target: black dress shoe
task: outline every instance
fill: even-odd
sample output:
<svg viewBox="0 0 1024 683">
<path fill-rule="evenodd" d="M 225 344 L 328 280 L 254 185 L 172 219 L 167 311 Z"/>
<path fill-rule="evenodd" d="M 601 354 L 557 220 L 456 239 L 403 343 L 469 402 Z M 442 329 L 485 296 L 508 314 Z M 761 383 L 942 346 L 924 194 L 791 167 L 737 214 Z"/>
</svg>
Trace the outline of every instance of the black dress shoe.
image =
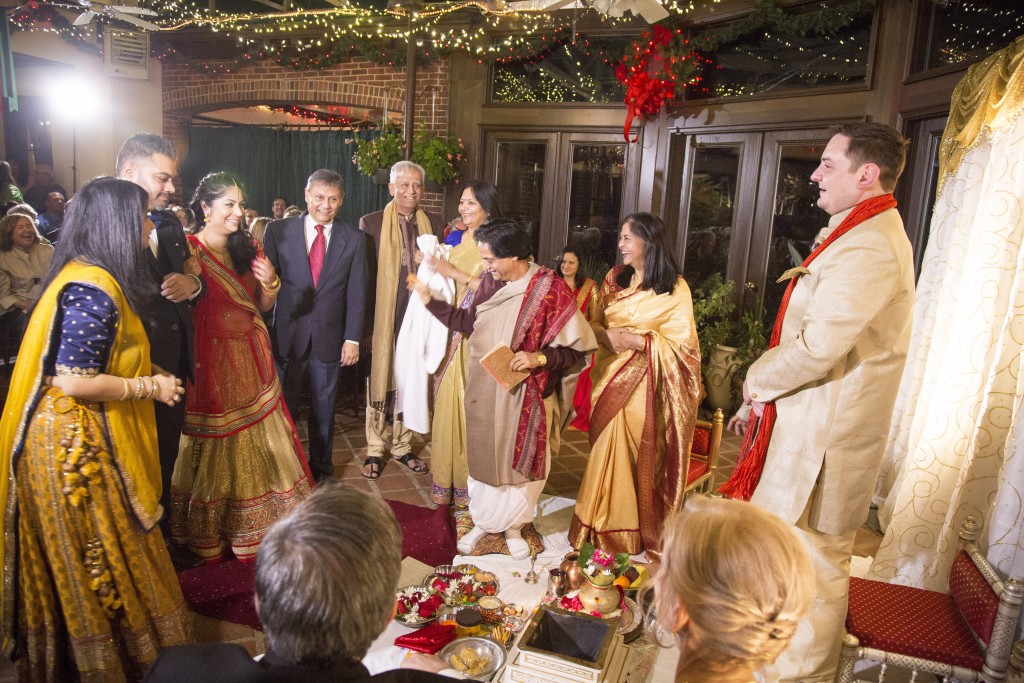
<svg viewBox="0 0 1024 683">
<path fill-rule="evenodd" d="M 205 563 L 202 558 L 191 551 L 186 546 L 173 542 L 167 542 L 167 549 L 173 564 L 178 569 L 188 569 L 200 567 Z"/>
</svg>

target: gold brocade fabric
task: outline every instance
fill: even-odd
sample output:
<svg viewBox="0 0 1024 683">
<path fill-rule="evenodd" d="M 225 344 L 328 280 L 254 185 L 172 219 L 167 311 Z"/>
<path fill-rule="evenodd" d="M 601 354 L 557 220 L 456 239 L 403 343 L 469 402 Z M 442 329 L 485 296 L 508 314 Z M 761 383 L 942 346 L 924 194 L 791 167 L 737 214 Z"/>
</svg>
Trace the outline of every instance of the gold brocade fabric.
<svg viewBox="0 0 1024 683">
<path fill-rule="evenodd" d="M 466 369 L 468 361 L 468 348 L 461 335 L 452 332 L 448 352 L 437 374 L 432 423 L 431 454 L 430 462 L 432 479 L 431 499 L 439 505 L 451 504 L 469 505 L 467 483 L 468 471 L 465 402 Z M 475 278 L 483 272 L 483 263 L 473 239 L 467 234 L 449 254 L 449 263 Z M 469 290 L 467 285 L 457 282 L 454 300 L 462 305 Z"/>
<path fill-rule="evenodd" d="M 395 348 L 395 313 L 397 288 L 405 283 L 399 283 L 403 254 L 399 215 L 393 200 L 384 209 L 378 252 L 378 263 L 373 335 L 371 345 L 372 359 L 369 384 L 368 409 L 372 411 L 371 417 L 381 424 L 385 418 L 384 406 L 387 392 L 394 389 L 393 359 Z M 418 209 L 415 215 L 418 235 L 431 234 L 432 228 L 429 217 L 424 211 Z M 410 253 L 415 250 L 415 244 L 409 246 Z M 411 253 L 404 255 L 411 261 Z"/>
<path fill-rule="evenodd" d="M 17 489 L 19 501 L 19 630 L 24 651 L 17 663 L 21 677 L 36 680 L 122 681 L 141 680 L 160 649 L 191 640 L 191 622 L 160 532 L 146 532 L 135 522 L 124 497 L 120 479 L 97 427 L 103 422 L 97 403 L 74 400 L 55 388 L 47 388 L 29 424 L 22 453 L 17 465 Z M 97 470 L 89 478 L 84 498 L 74 505 L 63 491 L 65 448 L 58 444 L 68 433 L 82 433 L 88 441 L 104 446 L 96 457 Z"/>
<path fill-rule="evenodd" d="M 273 412 L 256 426 L 222 438 L 183 436 L 172 479 L 171 496 L 171 534 L 176 541 L 187 544 L 192 551 L 208 561 L 220 560 L 227 546 L 237 558 L 246 561 L 254 560 L 259 544 L 269 527 L 311 493 L 312 488 L 296 452 L 291 426 L 282 401 Z"/>
<path fill-rule="evenodd" d="M 654 558 L 660 549 L 660 530 L 665 518 L 681 507 L 687 473 L 688 457 L 701 391 L 699 348 L 693 318 L 690 290 L 680 277 L 674 292 L 659 295 L 633 287 L 615 292 L 614 278 L 621 268 L 610 271 L 599 292 L 598 312 L 591 324 L 597 328 L 626 328 L 647 338 L 645 351 L 614 353 L 603 347 L 598 349 L 591 375 L 594 387 L 590 435 L 591 455 L 582 481 L 568 538 L 576 549 L 588 541 L 605 551 L 635 554 L 645 549 Z"/>
<path fill-rule="evenodd" d="M 952 93 L 949 117 L 940 143 L 939 152 L 940 167 L 937 194 L 941 193 L 946 178 L 957 171 L 965 155 L 989 132 L 1004 130 L 1024 109 L 1024 36 L 1020 36 L 1006 48 L 992 55 L 983 61 L 970 67 Z"/>
<path fill-rule="evenodd" d="M 44 362 L 61 336 L 54 331 L 60 317 L 59 295 L 70 282 L 82 282 L 98 287 L 111 298 L 120 315 L 104 374 L 130 378 L 151 374 L 148 340 L 142 322 L 129 306 L 117 282 L 103 269 L 80 262 L 71 262 L 65 266 L 42 294 L 31 315 L 11 380 L 0 428 L 0 470 L 6 474 L 0 478 L 0 504 L 4 517 L 2 553 L 3 561 L 2 603 L 3 615 L 0 625 L 3 648 L 7 652 L 13 647 L 17 606 L 15 600 L 17 530 L 20 507 L 15 463 L 28 445 L 26 435 L 43 390 Z M 119 488 L 131 523 L 138 526 L 140 533 L 152 529 L 162 513 L 159 498 L 161 490 L 153 401 L 127 400 L 103 403 L 104 437 L 112 466 L 116 469 Z"/>
</svg>

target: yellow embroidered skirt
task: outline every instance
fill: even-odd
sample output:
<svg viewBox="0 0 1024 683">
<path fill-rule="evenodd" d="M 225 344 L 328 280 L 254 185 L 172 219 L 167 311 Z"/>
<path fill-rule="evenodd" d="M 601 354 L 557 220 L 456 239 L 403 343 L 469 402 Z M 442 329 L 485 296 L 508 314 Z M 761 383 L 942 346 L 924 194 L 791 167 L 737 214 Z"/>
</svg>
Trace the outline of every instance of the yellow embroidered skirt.
<svg viewBox="0 0 1024 683">
<path fill-rule="evenodd" d="M 19 589 L 18 600 L 20 645 L 17 663 L 21 677 L 33 680 L 140 681 L 160 649 L 191 640 L 191 621 L 161 534 L 155 529 L 147 533 L 137 524 L 125 497 L 121 479 L 108 451 L 107 437 L 99 431 L 103 422 L 96 403 L 70 399 L 54 388 L 46 389 L 27 430 L 25 445 L 17 464 Z M 60 441 L 83 429 L 86 440 L 99 446 L 85 455 L 96 466 L 84 471 L 89 481 L 65 492 L 65 472 L 82 472 L 83 461 L 65 467 L 66 447 Z"/>
<path fill-rule="evenodd" d="M 313 492 L 295 445 L 295 437 L 282 400 L 266 418 L 234 434 L 223 437 L 183 436 L 172 479 L 171 496 L 171 532 L 175 541 L 187 544 L 192 551 L 209 562 L 221 560 L 227 546 L 239 560 L 252 561 L 263 537 L 270 526 Z"/>
</svg>

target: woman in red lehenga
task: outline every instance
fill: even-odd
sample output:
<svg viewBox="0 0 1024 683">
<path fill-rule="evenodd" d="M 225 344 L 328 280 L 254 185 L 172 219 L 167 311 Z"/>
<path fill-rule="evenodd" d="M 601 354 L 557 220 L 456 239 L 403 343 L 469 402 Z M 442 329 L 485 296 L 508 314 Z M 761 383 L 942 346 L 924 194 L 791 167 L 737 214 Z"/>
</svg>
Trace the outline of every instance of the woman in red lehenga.
<svg viewBox="0 0 1024 683">
<path fill-rule="evenodd" d="M 226 545 L 241 561 L 252 561 L 268 527 L 312 492 L 313 484 L 302 447 L 284 403 L 272 358 L 269 334 L 260 313 L 273 307 L 281 283 L 261 248 L 242 228 L 242 194 L 236 180 L 227 173 L 213 173 L 201 179 L 191 206 L 203 228 L 188 240 L 202 270 L 206 290 L 195 308 L 196 344 L 195 384 L 187 391 L 185 426 L 172 481 L 171 529 L 173 537 L 209 562 L 222 560 Z"/>
<path fill-rule="evenodd" d="M 580 270 L 579 252 L 573 246 L 566 246 L 562 252 L 557 270 L 572 291 L 577 306 L 588 322 L 592 319 L 596 308 L 596 296 L 597 284 L 594 280 L 584 277 Z M 578 431 L 589 431 L 592 383 L 590 379 L 590 371 L 593 364 L 593 355 L 591 355 L 587 366 L 580 375 L 573 400 L 575 416 L 570 426 Z"/>
</svg>

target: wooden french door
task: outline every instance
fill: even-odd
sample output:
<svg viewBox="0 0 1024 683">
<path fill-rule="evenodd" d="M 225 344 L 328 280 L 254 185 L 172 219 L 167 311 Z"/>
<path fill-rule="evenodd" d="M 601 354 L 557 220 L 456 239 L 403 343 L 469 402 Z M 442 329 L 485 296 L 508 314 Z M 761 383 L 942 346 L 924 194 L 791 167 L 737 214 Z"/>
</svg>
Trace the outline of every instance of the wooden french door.
<svg viewBox="0 0 1024 683">
<path fill-rule="evenodd" d="M 691 289 L 699 287 L 714 272 L 735 282 L 739 309 L 760 312 L 768 325 L 774 320 L 785 286 L 775 282 L 785 270 L 799 264 L 806 256 L 819 229 L 827 224 L 828 216 L 816 206 L 817 186 L 809 180 L 828 138 L 825 127 L 793 130 L 676 134 L 672 141 L 672 155 L 681 160 L 680 185 L 675 251 Z"/>
<path fill-rule="evenodd" d="M 565 245 L 585 246 L 593 253 L 595 262 L 589 275 L 614 264 L 617 256 L 617 236 L 621 218 L 634 210 L 636 204 L 637 166 L 638 149 L 623 141 L 621 132 L 537 131 L 488 131 L 485 136 L 485 177 L 497 186 L 504 216 L 520 220 L 531 233 L 535 257 L 540 264 L 552 265 Z"/>
</svg>

